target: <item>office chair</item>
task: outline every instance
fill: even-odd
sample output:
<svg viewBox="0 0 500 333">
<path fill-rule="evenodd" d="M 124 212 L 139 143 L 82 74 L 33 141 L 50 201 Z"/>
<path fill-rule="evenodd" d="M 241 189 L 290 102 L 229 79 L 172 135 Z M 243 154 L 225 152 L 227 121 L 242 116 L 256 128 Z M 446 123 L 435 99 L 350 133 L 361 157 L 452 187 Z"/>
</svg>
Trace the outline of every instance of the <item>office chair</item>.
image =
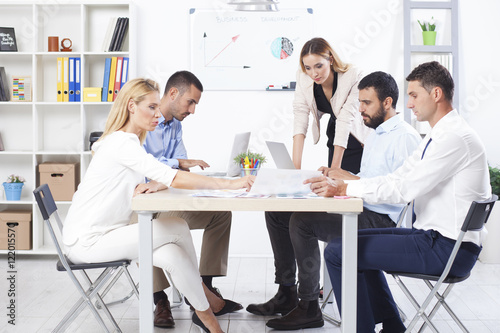
<svg viewBox="0 0 500 333">
<path fill-rule="evenodd" d="M 108 281 L 118 272 L 121 272 L 125 274 L 133 290 L 137 297 L 139 296 L 136 286 L 127 268 L 130 264 L 130 260 L 121 260 L 109 262 L 82 264 L 73 264 L 64 254 L 60 245 L 59 238 L 62 233 L 63 225 L 59 216 L 55 202 L 47 184 L 43 184 L 33 191 L 34 195 L 43 218 L 56 248 L 59 259 L 56 266 L 58 271 L 66 271 L 80 294 L 81 297 L 69 311 L 53 331 L 54 332 L 61 332 L 65 330 L 70 322 L 74 320 L 83 309 L 87 306 L 95 317 L 104 332 L 110 332 L 92 302 L 93 298 L 97 300 L 117 332 L 122 332 L 98 292 L 105 286 L 114 284 L 117 279 L 112 279 L 108 285 Z M 92 269 L 102 269 L 101 273 L 95 281 L 91 280 L 86 271 Z M 88 285 L 86 290 L 73 271 L 81 271 L 83 279 Z M 54 228 L 52 219 L 57 222 L 57 234 Z"/>
<path fill-rule="evenodd" d="M 330 289 L 329 293 L 324 300 L 321 306 L 321 310 L 323 317 L 331 323 L 337 326 L 341 327 L 341 320 L 334 317 L 325 312 L 326 305 L 330 302 L 331 297 L 333 303 L 333 289 Z M 410 202 L 404 206 L 398 217 L 398 221 L 395 227 L 402 227 L 403 222 L 406 216 L 407 211 L 412 202 Z M 401 318 L 404 323 L 406 321 L 407 317 L 403 310 L 396 304 Z M 326 272 L 326 267 L 324 267 L 324 268 Z"/>
<path fill-rule="evenodd" d="M 482 229 L 487 221 L 494 204 L 498 197 L 495 195 L 489 200 L 472 202 L 471 206 L 466 217 L 449 259 L 441 275 L 430 275 L 400 272 L 386 272 L 395 278 L 397 283 L 415 308 L 417 312 L 408 326 L 406 332 L 411 332 L 421 317 L 424 321 L 418 332 L 422 332 L 428 325 L 433 332 L 439 332 L 431 321 L 440 306 L 444 307 L 463 332 L 469 332 L 449 306 L 445 300 L 454 285 L 465 280 L 470 276 L 470 271 L 466 276 L 460 277 L 448 276 L 449 272 L 455 260 L 458 251 L 465 235 L 467 231 L 478 231 Z M 423 280 L 431 291 L 420 306 L 419 304 L 402 281 L 400 277 L 405 277 Z M 435 296 L 438 301 L 434 306 L 428 316 L 425 312 L 430 303 Z M 439 289 L 443 283 L 448 284 L 443 293 L 439 293 Z M 434 285 L 430 281 L 435 282 Z"/>
</svg>

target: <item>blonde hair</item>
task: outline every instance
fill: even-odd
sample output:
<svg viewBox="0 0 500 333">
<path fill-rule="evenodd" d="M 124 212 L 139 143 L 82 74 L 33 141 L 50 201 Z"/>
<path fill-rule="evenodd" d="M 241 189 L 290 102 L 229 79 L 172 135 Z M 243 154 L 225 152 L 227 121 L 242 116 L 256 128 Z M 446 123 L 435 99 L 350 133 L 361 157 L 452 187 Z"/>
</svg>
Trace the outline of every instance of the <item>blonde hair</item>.
<svg viewBox="0 0 500 333">
<path fill-rule="evenodd" d="M 152 92 L 159 92 L 159 84 L 150 79 L 138 78 L 129 81 L 122 87 L 115 100 L 112 106 L 106 122 L 105 128 L 103 133 L 99 140 L 101 140 L 108 135 L 117 131 L 124 127 L 129 122 L 129 115 L 128 104 L 130 100 L 133 100 L 136 104 L 144 100 L 146 96 Z M 146 137 L 148 131 L 144 131 L 139 134 L 139 139 L 142 145 Z"/>
<path fill-rule="evenodd" d="M 300 65 L 304 73 L 307 72 L 303 63 L 303 59 L 306 55 L 313 54 L 321 56 L 329 61 L 333 60 L 331 67 L 333 71 L 337 72 L 344 73 L 350 69 L 351 64 L 344 63 L 326 40 L 318 37 L 319 38 L 314 38 L 306 42 L 303 47 L 300 56 Z"/>
</svg>

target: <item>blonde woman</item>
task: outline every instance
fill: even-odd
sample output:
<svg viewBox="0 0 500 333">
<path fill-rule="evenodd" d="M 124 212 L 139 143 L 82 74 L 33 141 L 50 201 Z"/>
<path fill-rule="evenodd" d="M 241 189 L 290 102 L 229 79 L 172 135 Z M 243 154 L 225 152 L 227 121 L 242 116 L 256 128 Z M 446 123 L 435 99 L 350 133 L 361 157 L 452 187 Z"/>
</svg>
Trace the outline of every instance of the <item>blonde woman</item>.
<svg viewBox="0 0 500 333">
<path fill-rule="evenodd" d="M 328 138 L 327 145 L 329 149 L 328 162 L 328 168 L 341 168 L 355 174 L 359 172 L 363 142 L 371 130 L 364 125 L 358 109 L 359 105 L 357 85 L 362 77 L 360 71 L 353 66 L 342 61 L 327 41 L 322 38 L 313 38 L 304 44 L 300 56 L 300 68 L 297 73 L 297 81 L 293 105 L 294 117 L 293 161 L 296 168 L 301 169 L 303 149 L 308 126 L 309 114 L 312 113 L 313 119 L 312 132 L 314 144 L 318 143 L 320 136 L 320 118 L 327 113 L 331 116 L 325 133 Z"/>
<path fill-rule="evenodd" d="M 87 171 L 75 194 L 65 222 L 63 238 L 68 256 L 73 262 L 78 263 L 111 261 L 125 258 L 132 259 L 138 258 L 138 224 L 130 224 L 132 196 L 142 193 L 149 193 L 165 189 L 169 186 L 187 189 L 201 188 L 208 189 L 226 188 L 230 189 L 249 188 L 254 179 L 248 177 L 232 180 L 210 178 L 183 171 L 172 169 L 145 152 L 142 147 L 147 131 L 154 130 L 161 115 L 159 108 L 160 101 L 158 83 L 147 79 L 134 79 L 127 83 L 120 92 L 110 111 L 103 135 L 92 147 L 94 155 Z M 222 331 L 213 313 L 224 307 L 226 300 L 220 300 L 202 285 L 197 266 L 196 256 L 189 229 L 185 221 L 179 218 L 164 217 L 160 214 L 153 222 L 153 264 L 168 271 L 178 288 L 190 301 L 196 311 L 192 318 L 196 323 L 213 333 Z M 145 177 L 152 180 L 144 184 Z"/>
</svg>

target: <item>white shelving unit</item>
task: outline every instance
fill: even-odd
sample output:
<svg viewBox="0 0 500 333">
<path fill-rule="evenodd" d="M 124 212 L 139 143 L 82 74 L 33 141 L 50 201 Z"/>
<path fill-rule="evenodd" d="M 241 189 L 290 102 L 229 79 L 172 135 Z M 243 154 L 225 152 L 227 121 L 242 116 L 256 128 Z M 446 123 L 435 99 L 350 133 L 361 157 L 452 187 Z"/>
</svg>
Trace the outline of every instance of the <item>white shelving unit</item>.
<svg viewBox="0 0 500 333">
<path fill-rule="evenodd" d="M 27 75 L 32 77 L 32 102 L 0 102 L 0 130 L 5 150 L 0 152 L 0 182 L 4 181 L 9 174 L 17 174 L 27 178 L 20 201 L 6 201 L 4 195 L 0 195 L 0 211 L 9 209 L 33 211 L 32 230 L 32 250 L 16 251 L 21 254 L 51 254 L 55 253 L 32 193 L 37 184 L 37 165 L 44 162 L 79 163 L 81 178 L 85 174 L 91 159 L 88 140 L 90 132 L 103 130 L 112 102 L 93 103 L 87 102 L 57 102 L 57 74 L 56 65 L 57 57 L 81 57 L 81 87 L 102 87 L 105 58 L 115 56 L 126 56 L 130 58 L 129 69 L 129 78 L 135 77 L 136 44 L 134 8 L 130 1 L 82 1 L 78 3 L 52 3 L 32 1 L 1 2 L 0 7 L 0 25 L 4 27 L 14 27 L 19 52 L 0 52 L 0 66 L 5 68 L 9 81 L 12 75 Z M 128 37 L 124 41 L 124 45 L 121 52 L 102 52 L 103 40 L 110 21 L 114 17 L 129 17 Z M 48 36 L 59 36 L 60 41 L 64 38 L 69 38 L 73 41 L 72 52 L 48 52 Z M 57 202 L 60 213 L 64 219 L 71 202 Z"/>
<path fill-rule="evenodd" d="M 455 83 L 455 89 L 453 101 L 455 106 L 459 106 L 459 65 L 458 44 L 459 40 L 458 31 L 458 0 L 431 1 L 427 0 L 420 1 L 410 0 L 404 0 L 404 74 L 406 78 L 409 75 L 412 69 L 421 63 L 434 60 L 439 62 L 450 70 Z M 430 20 L 432 16 L 435 18 L 437 23 L 436 31 L 437 35 L 436 45 L 422 45 L 421 29 L 416 20 Z M 417 123 L 413 118 L 411 110 L 406 108 L 408 97 L 405 93 L 405 110 L 404 117 L 407 122 L 414 125 L 421 134 L 426 134 L 429 128 L 428 124 Z M 407 88 L 407 83 L 405 80 L 405 88 Z"/>
</svg>

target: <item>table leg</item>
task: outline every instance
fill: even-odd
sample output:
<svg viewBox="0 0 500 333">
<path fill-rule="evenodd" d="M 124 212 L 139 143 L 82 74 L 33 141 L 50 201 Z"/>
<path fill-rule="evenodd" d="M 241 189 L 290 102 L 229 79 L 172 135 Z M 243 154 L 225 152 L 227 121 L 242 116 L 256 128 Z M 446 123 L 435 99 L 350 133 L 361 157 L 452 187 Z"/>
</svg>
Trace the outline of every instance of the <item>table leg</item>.
<svg viewBox="0 0 500 333">
<path fill-rule="evenodd" d="M 153 286 L 152 269 L 153 265 L 152 260 L 152 212 L 141 212 L 138 214 L 139 222 L 139 263 L 140 272 L 139 295 L 140 307 L 139 311 L 140 319 L 140 333 L 149 333 L 153 332 Z"/>
<path fill-rule="evenodd" d="M 357 292 L 357 245 L 358 241 L 357 234 L 358 229 L 357 214 L 343 214 L 343 225 L 342 260 L 342 320 L 341 331 L 344 333 L 349 333 L 356 332 Z"/>
</svg>

